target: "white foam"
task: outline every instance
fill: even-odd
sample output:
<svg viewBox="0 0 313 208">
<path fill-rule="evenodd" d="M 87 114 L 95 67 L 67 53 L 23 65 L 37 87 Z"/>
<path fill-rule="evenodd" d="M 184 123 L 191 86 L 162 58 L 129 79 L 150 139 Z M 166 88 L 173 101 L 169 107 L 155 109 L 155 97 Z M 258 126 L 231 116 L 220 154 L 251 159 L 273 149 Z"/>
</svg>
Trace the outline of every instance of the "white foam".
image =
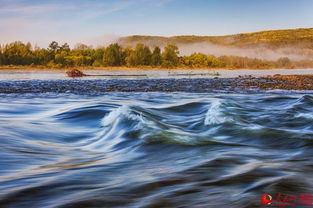
<svg viewBox="0 0 313 208">
<path fill-rule="evenodd" d="M 213 125 L 225 123 L 226 121 L 230 121 L 230 119 L 226 117 L 222 110 L 222 104 L 220 100 L 217 100 L 212 102 L 210 108 L 208 109 L 204 123 L 206 125 Z"/>
<path fill-rule="evenodd" d="M 130 119 L 136 121 L 143 122 L 143 119 L 141 115 L 135 115 L 130 108 L 131 107 L 124 105 L 126 106 L 122 106 L 112 111 L 106 116 L 102 119 L 102 123 L 101 121 L 102 126 L 107 127 L 105 126 L 110 126 L 115 123 L 118 119 L 122 117 L 127 117 L 125 118 Z"/>
</svg>

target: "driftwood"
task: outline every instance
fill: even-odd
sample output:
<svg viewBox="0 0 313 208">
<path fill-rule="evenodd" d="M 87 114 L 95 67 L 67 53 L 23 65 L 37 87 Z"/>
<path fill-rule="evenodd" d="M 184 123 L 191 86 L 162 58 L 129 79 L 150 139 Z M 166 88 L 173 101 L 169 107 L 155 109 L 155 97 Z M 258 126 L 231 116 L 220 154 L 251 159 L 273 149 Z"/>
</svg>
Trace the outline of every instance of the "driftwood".
<svg viewBox="0 0 313 208">
<path fill-rule="evenodd" d="M 81 71 L 76 69 L 73 69 L 66 72 L 66 74 L 70 77 L 74 77 L 72 78 L 87 76 L 87 75 L 82 72 Z"/>
</svg>

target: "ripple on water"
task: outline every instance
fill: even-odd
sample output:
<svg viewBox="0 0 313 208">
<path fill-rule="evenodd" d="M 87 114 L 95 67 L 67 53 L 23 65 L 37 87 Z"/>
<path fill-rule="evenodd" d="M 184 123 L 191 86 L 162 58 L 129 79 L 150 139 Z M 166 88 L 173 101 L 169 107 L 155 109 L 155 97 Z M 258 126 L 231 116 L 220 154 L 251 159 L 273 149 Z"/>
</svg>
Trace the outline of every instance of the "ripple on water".
<svg viewBox="0 0 313 208">
<path fill-rule="evenodd" d="M 109 93 L 101 96 L 73 95 L 68 94 L 52 95 L 1 95 L 0 108 L 0 207 L 199 207 L 226 206 L 230 204 L 234 207 L 259 207 L 259 196 L 265 193 L 275 194 L 279 192 L 289 194 L 311 193 L 313 186 L 311 178 L 313 171 L 312 157 L 313 153 L 313 96 L 308 94 L 236 94 L 142 93 Z"/>
</svg>

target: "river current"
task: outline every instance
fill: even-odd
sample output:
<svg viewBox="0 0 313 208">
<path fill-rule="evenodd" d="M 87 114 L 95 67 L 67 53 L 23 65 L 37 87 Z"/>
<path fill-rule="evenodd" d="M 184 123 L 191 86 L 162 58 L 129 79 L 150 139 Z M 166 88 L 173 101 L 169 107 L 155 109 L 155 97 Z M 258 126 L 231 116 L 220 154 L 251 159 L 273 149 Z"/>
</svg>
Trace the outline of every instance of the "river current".
<svg viewBox="0 0 313 208">
<path fill-rule="evenodd" d="M 313 194 L 313 96 L 309 93 L 288 93 L 283 92 L 243 93 L 215 93 L 117 92 L 104 93 L 100 95 L 58 93 L 0 94 L 0 207 L 54 208 L 83 207 L 246 207 L 263 207 L 259 198 L 266 193 L 276 196 L 279 192 L 286 195 Z"/>
</svg>

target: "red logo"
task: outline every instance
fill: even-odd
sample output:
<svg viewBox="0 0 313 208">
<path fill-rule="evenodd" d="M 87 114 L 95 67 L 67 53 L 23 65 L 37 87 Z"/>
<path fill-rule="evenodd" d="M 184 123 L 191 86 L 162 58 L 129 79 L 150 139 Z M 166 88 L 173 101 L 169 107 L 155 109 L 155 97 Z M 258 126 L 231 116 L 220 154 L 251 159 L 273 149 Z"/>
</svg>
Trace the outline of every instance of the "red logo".
<svg viewBox="0 0 313 208">
<path fill-rule="evenodd" d="M 299 205 L 306 206 L 313 206 L 313 195 L 307 194 L 300 194 L 299 196 L 295 195 L 288 195 L 279 193 L 278 192 L 277 197 L 273 198 L 272 195 L 267 194 L 263 194 L 260 199 L 261 203 L 265 206 L 269 206 L 271 205 L 279 207 L 291 207 Z"/>
<path fill-rule="evenodd" d="M 272 196 L 268 194 L 265 194 L 261 196 L 261 202 L 264 206 L 268 206 L 272 204 L 273 200 L 273 197 Z"/>
</svg>

